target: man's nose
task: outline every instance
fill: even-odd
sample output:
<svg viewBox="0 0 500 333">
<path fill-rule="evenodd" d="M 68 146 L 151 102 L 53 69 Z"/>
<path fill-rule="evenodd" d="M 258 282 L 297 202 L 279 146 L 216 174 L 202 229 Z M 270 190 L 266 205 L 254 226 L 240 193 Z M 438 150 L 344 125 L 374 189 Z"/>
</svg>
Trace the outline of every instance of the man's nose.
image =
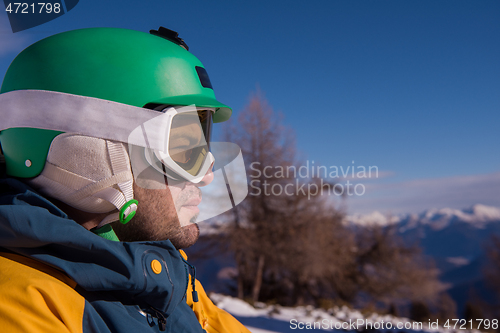
<svg viewBox="0 0 500 333">
<path fill-rule="evenodd" d="M 205 175 L 199 183 L 195 184 L 197 187 L 201 187 L 205 186 L 209 184 L 213 181 L 214 177 L 213 168 L 213 162 L 209 169 Z"/>
</svg>

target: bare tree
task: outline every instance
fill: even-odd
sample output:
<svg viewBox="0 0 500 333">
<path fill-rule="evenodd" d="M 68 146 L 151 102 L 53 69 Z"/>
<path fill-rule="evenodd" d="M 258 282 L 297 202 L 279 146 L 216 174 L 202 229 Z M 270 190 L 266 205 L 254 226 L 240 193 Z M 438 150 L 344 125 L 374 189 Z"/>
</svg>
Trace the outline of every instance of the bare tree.
<svg viewBox="0 0 500 333">
<path fill-rule="evenodd" d="M 276 185 L 280 186 L 285 180 L 271 172 L 270 174 L 263 172 L 263 168 L 272 169 L 293 165 L 295 157 L 295 142 L 292 132 L 281 124 L 281 118 L 274 113 L 259 90 L 251 96 L 248 106 L 240 114 L 237 125 L 228 126 L 225 135 L 227 140 L 238 143 L 242 149 L 249 176 L 250 194 L 244 202 L 232 212 L 234 216 L 233 222 L 226 231 L 236 260 L 238 272 L 238 296 L 243 298 L 247 289 L 251 288 L 251 296 L 254 301 L 258 300 L 265 268 L 279 250 L 280 239 L 286 227 L 281 198 L 267 195 L 269 189 Z"/>
<path fill-rule="evenodd" d="M 486 247 L 487 259 L 488 257 L 487 263 L 483 269 L 484 275 L 488 284 L 496 295 L 498 297 L 495 299 L 500 299 L 500 235 L 492 235 L 490 240 Z M 482 306 L 489 317 L 494 318 L 500 316 L 500 303 L 497 302 L 492 304 L 490 301 L 483 300 L 483 301 L 476 300 L 476 303 L 482 303 Z"/>
<path fill-rule="evenodd" d="M 300 186 L 311 185 L 320 186 L 317 179 L 299 179 L 294 171 L 298 168 L 294 136 L 291 130 L 282 124 L 282 117 L 274 113 L 258 89 L 251 97 L 248 106 L 239 114 L 238 123 L 228 127 L 225 138 L 238 143 L 242 149 L 248 170 L 250 189 L 248 198 L 233 213 L 233 222 L 226 231 L 237 261 L 238 275 L 238 297 L 250 294 L 253 301 L 258 300 L 263 288 L 268 297 L 274 298 L 281 293 L 291 303 L 300 302 L 314 294 L 319 298 L 318 292 L 314 287 L 316 279 L 323 276 L 328 266 L 339 264 L 340 250 L 332 248 L 331 243 L 337 248 L 342 248 L 341 243 L 349 238 L 342 236 L 341 214 L 330 207 L 319 195 L 297 190 Z"/>
<path fill-rule="evenodd" d="M 438 279 L 438 270 L 434 268 L 433 263 L 428 259 L 424 258 L 419 247 L 415 245 L 406 245 L 398 235 L 396 226 L 371 226 L 358 229 L 357 252 L 357 268 L 356 279 L 360 289 L 369 294 L 377 300 L 388 304 L 392 302 L 411 299 L 415 302 L 433 302 L 439 294 L 446 288 Z"/>
<path fill-rule="evenodd" d="M 492 288 L 493 288 L 500 298 L 500 235 L 492 235 L 490 243 L 487 247 L 487 255 L 489 260 L 487 268 L 485 270 L 485 274 Z"/>
<path fill-rule="evenodd" d="M 238 274 L 238 297 L 243 298 L 249 297 L 253 302 L 260 300 L 271 300 L 290 305 L 309 303 L 321 304 L 325 300 L 339 300 L 349 303 L 354 302 L 361 294 L 369 296 L 373 302 L 396 303 L 403 299 L 426 302 L 444 288 L 438 283 L 436 270 L 425 262 L 418 248 L 405 245 L 396 235 L 396 230 L 391 228 L 367 228 L 355 229 L 345 225 L 343 213 L 336 209 L 331 195 L 321 195 L 321 191 L 298 191 L 300 187 L 319 189 L 326 185 L 322 179 L 316 178 L 299 179 L 295 173 L 286 171 L 296 170 L 299 164 L 293 132 L 282 124 L 282 117 L 274 113 L 258 89 L 250 98 L 249 104 L 240 114 L 237 121 L 226 127 L 225 139 L 238 143 L 242 150 L 246 165 L 249 184 L 249 196 L 235 209 L 230 212 L 231 222 L 224 231 L 230 250 L 234 253 Z"/>
</svg>

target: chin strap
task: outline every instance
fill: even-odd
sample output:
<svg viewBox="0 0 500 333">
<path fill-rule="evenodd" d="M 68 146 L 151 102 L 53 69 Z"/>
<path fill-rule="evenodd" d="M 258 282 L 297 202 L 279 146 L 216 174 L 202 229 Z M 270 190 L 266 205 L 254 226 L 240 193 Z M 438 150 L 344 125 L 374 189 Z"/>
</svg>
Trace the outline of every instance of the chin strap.
<svg viewBox="0 0 500 333">
<path fill-rule="evenodd" d="M 130 177 L 128 180 L 116 183 L 118 189 L 113 186 L 106 188 L 99 192 L 98 196 L 114 205 L 118 210 L 120 212 L 113 213 L 109 215 L 101 221 L 97 228 L 99 228 L 107 224 L 118 220 L 124 224 L 130 221 L 135 214 L 139 203 L 133 199 L 133 178 L 130 169 L 130 163 L 126 149 L 122 143 L 106 140 L 107 148 L 113 173 L 116 175 L 124 173 L 128 173 Z"/>
</svg>

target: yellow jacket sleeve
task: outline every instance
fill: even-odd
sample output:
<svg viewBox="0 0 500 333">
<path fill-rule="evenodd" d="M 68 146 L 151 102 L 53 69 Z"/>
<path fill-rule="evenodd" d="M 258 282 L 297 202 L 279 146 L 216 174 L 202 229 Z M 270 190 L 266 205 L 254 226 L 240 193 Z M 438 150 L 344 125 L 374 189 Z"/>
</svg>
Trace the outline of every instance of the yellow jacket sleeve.
<svg viewBox="0 0 500 333">
<path fill-rule="evenodd" d="M 82 333 L 82 320 L 85 304 L 85 300 L 74 289 L 76 283 L 63 273 L 46 265 L 29 258 L 9 253 L 0 253 L 0 328 L 1 332 L 18 333 L 44 333 L 48 332 L 69 333 Z"/>
<path fill-rule="evenodd" d="M 195 279 L 195 286 L 198 297 L 198 302 L 193 302 L 191 276 L 189 276 L 189 282 L 186 301 L 188 305 L 192 308 L 202 327 L 208 333 L 251 333 L 248 329 L 237 320 L 230 314 L 214 305 L 214 304 L 207 295 L 203 287 L 199 281 Z M 181 255 L 187 260 L 187 256 L 181 249 L 180 251 Z"/>
</svg>

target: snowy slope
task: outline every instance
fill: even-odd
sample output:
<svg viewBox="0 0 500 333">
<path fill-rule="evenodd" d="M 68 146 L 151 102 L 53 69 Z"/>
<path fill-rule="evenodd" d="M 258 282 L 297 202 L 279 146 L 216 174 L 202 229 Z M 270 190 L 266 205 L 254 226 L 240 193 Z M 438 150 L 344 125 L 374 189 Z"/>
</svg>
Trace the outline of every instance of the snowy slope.
<svg viewBox="0 0 500 333">
<path fill-rule="evenodd" d="M 303 330 L 325 332 L 339 331 L 346 332 L 358 332 L 372 329 L 375 332 L 435 332 L 444 333 L 459 332 L 463 333 L 470 332 L 470 330 L 446 329 L 441 326 L 433 325 L 429 328 L 429 321 L 421 324 L 411 322 L 409 319 L 384 315 L 372 314 L 365 316 L 358 311 L 349 309 L 345 307 L 332 309 L 327 311 L 322 309 L 315 309 L 309 306 L 292 308 L 277 306 L 267 306 L 262 304 L 256 309 L 242 300 L 219 294 L 212 294 L 211 298 L 216 305 L 232 314 L 254 333 L 282 333 L 295 332 Z"/>
</svg>

